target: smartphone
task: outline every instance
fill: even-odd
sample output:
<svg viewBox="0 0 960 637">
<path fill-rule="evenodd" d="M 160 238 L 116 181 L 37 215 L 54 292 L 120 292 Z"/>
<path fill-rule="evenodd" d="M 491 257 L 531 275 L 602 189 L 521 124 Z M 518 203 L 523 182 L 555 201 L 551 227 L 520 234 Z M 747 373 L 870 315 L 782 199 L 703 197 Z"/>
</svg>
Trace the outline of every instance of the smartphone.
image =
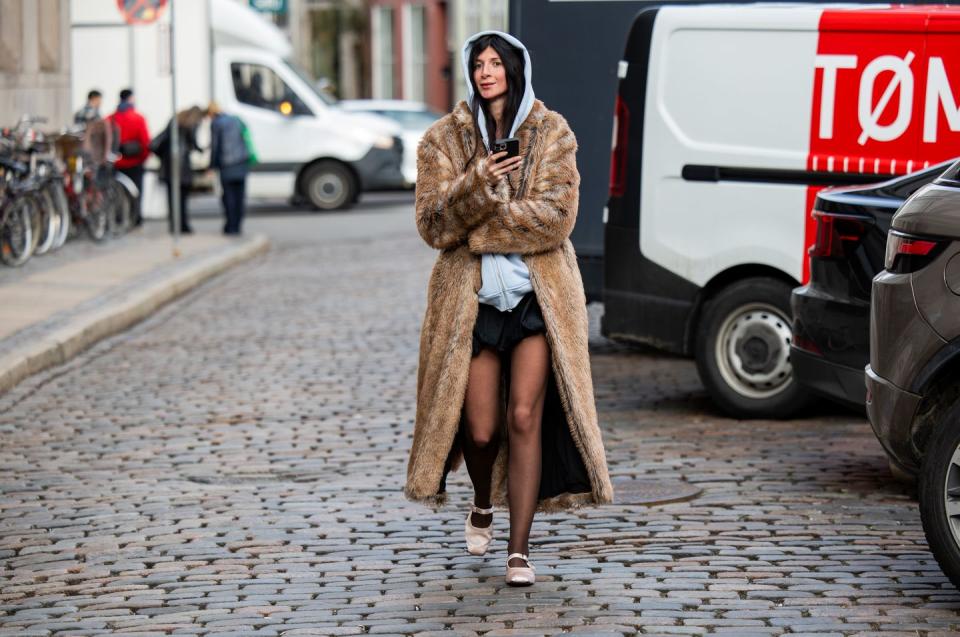
<svg viewBox="0 0 960 637">
<path fill-rule="evenodd" d="M 492 152 L 495 153 L 507 151 L 507 155 L 498 161 L 502 161 L 519 155 L 519 139 L 514 137 L 496 140 L 493 145 Z"/>
</svg>

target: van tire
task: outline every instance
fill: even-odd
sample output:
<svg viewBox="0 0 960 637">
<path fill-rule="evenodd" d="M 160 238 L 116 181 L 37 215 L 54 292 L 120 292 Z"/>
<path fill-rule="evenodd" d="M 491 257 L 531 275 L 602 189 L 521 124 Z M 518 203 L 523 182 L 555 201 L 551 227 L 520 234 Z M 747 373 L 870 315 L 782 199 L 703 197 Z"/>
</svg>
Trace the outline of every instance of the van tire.
<svg viewBox="0 0 960 637">
<path fill-rule="evenodd" d="M 341 163 L 330 160 L 316 162 L 305 171 L 302 180 L 302 192 L 313 207 L 320 210 L 329 210 L 344 209 L 350 207 L 356 199 L 358 188 L 355 180 L 350 170 Z"/>
<path fill-rule="evenodd" d="M 933 554 L 944 573 L 956 587 L 960 588 L 960 539 L 951 528 L 952 523 L 946 509 L 948 479 L 955 486 L 955 481 L 960 479 L 960 469 L 950 461 L 960 446 L 960 401 L 957 401 L 936 424 L 932 434 L 925 446 L 925 452 L 920 473 L 918 488 L 920 513 L 925 536 Z M 956 497 L 949 500 L 956 501 Z"/>
<path fill-rule="evenodd" d="M 741 280 L 722 289 L 705 302 L 698 328 L 695 351 L 698 374 L 713 400 L 725 413 L 738 418 L 787 418 L 809 403 L 809 392 L 797 383 L 793 376 L 789 360 L 789 349 L 792 337 L 790 298 L 792 287 L 783 281 L 768 277 L 757 277 Z"/>
</svg>

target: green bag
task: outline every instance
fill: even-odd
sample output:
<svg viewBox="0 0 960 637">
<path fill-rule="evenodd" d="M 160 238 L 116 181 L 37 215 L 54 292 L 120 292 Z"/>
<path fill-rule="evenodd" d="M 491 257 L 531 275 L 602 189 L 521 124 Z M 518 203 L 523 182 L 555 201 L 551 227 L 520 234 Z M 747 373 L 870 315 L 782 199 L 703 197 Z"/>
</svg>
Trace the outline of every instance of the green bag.
<svg viewBox="0 0 960 637">
<path fill-rule="evenodd" d="M 248 154 L 247 164 L 251 166 L 258 164 L 259 160 L 247 126 L 244 121 L 240 119 L 242 135 Z"/>
</svg>

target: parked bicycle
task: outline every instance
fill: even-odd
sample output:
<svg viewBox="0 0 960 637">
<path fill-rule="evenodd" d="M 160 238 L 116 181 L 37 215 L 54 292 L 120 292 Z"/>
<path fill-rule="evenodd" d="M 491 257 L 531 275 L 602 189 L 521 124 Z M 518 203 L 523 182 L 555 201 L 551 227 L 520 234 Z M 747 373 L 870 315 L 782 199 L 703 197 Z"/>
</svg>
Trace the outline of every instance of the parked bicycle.
<svg viewBox="0 0 960 637">
<path fill-rule="evenodd" d="M 113 168 L 117 155 L 112 151 L 111 130 L 106 122 L 98 120 L 53 136 L 46 136 L 35 127 L 44 119 L 24 115 L 14 128 L 0 130 L 0 262 L 14 266 L 21 265 L 34 256 L 58 249 L 81 229 L 95 241 L 100 242 L 123 234 L 131 228 L 135 193 L 119 181 L 124 177 Z"/>
<path fill-rule="evenodd" d="M 32 256 L 34 248 L 33 233 L 33 225 L 35 201 L 32 195 L 33 186 L 30 182 L 28 165 L 0 154 L 0 220 L 0 261 L 7 265 L 14 266 L 22 265 Z"/>
</svg>

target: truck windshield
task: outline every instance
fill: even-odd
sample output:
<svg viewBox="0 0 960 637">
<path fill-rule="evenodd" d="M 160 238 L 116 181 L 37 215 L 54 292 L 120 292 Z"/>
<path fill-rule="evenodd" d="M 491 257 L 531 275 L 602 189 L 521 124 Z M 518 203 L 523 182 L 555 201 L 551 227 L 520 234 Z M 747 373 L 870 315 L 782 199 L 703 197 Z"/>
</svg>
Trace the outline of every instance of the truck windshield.
<svg viewBox="0 0 960 637">
<path fill-rule="evenodd" d="M 336 104 L 337 99 L 325 92 L 319 89 L 315 79 L 311 75 L 301 68 L 295 63 L 289 60 L 284 60 L 284 62 L 289 69 L 300 78 L 313 93 L 326 104 L 332 106 Z"/>
</svg>

